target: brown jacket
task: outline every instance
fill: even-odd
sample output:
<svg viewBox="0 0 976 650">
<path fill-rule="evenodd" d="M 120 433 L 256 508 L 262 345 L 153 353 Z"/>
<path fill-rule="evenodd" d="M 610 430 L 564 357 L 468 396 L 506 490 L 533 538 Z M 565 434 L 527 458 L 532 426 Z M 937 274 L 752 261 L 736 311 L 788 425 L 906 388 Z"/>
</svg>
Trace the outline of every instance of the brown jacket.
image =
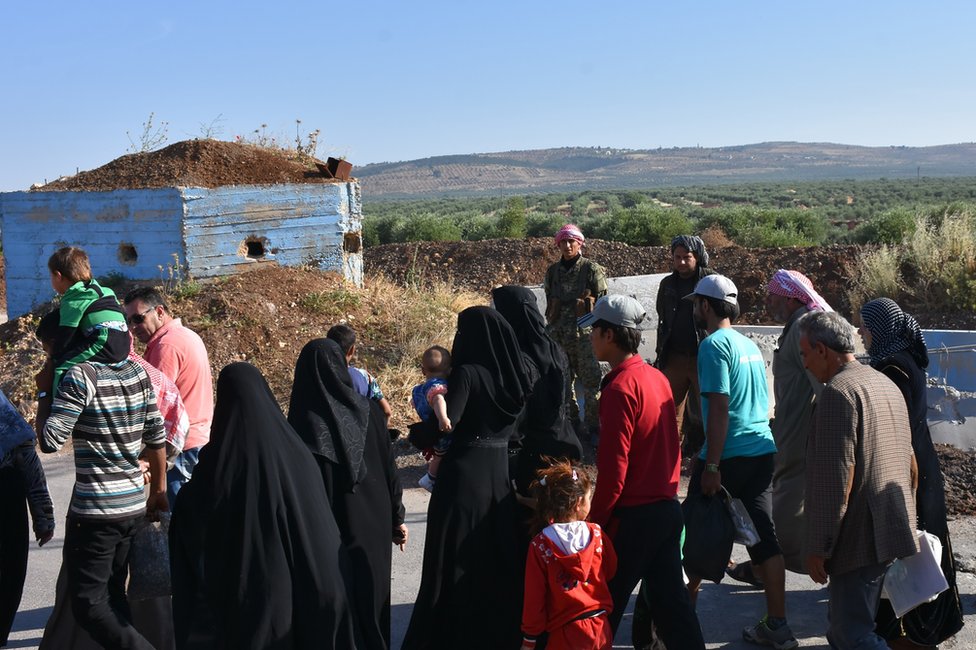
<svg viewBox="0 0 976 650">
<path fill-rule="evenodd" d="M 854 361 L 845 365 L 827 384 L 816 406 L 807 449 L 805 509 L 807 520 L 806 553 L 827 557 L 826 566 L 830 574 L 838 574 L 908 556 L 916 552 L 914 496 L 911 487 L 912 448 L 910 426 L 903 396 L 895 385 L 881 373 Z"/>
</svg>

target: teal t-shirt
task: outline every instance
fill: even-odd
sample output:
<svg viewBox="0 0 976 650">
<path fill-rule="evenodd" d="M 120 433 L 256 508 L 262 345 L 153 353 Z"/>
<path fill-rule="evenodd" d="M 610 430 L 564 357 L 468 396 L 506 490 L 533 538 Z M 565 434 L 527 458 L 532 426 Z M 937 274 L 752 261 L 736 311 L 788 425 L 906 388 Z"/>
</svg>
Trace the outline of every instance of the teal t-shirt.
<svg viewBox="0 0 976 650">
<path fill-rule="evenodd" d="M 729 395 L 729 419 L 727 436 L 721 458 L 752 457 L 776 452 L 776 448 L 769 425 L 768 412 L 768 393 L 765 363 L 757 346 L 749 339 L 731 328 L 722 328 L 707 336 L 700 344 L 697 363 L 701 395 L 703 422 L 708 423 L 709 401 L 706 393 L 716 393 Z M 707 452 L 707 440 L 699 456 L 705 460 Z"/>
</svg>

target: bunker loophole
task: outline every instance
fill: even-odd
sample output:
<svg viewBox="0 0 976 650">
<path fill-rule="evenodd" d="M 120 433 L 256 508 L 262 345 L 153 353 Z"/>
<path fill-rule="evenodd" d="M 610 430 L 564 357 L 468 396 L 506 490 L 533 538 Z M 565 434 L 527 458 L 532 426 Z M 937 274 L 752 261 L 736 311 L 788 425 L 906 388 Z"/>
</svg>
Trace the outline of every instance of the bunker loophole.
<svg viewBox="0 0 976 650">
<path fill-rule="evenodd" d="M 117 257 L 120 263 L 127 265 L 135 265 L 138 259 L 138 254 L 134 245 L 130 243 L 120 243 L 117 252 Z"/>
<path fill-rule="evenodd" d="M 361 232 L 355 232 L 345 233 L 343 237 L 343 248 L 346 253 L 357 253 L 361 252 L 362 246 Z"/>
<path fill-rule="evenodd" d="M 261 259 L 266 255 L 265 240 L 257 238 L 248 238 L 244 243 L 245 253 L 245 257 L 252 259 Z"/>
</svg>

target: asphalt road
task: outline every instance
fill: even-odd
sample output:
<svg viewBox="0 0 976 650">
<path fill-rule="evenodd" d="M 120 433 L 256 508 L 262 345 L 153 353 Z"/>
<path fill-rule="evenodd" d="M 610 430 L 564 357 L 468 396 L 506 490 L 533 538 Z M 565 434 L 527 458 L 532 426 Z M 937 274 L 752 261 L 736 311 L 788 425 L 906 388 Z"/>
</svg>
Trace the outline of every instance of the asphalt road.
<svg viewBox="0 0 976 650">
<path fill-rule="evenodd" d="M 727 579 L 720 584 L 705 583 L 699 598 L 698 611 L 708 649 L 743 649 L 756 647 L 741 640 L 741 628 L 756 622 L 765 612 L 762 592 Z M 54 540 L 43 548 L 32 547 L 25 592 L 9 643 L 9 648 L 36 648 L 53 605 L 56 578 L 60 566 L 63 526 L 59 526 Z M 394 550 L 392 583 L 392 620 L 394 647 L 398 647 L 406 629 L 420 580 L 428 493 L 418 488 L 404 490 L 410 541 L 404 553 Z M 789 622 L 802 648 L 828 648 L 823 632 L 826 626 L 826 591 L 805 576 L 787 574 L 787 601 Z M 976 649 L 976 569 L 976 518 L 951 521 L 954 547 L 961 567 L 970 571 L 958 573 L 958 585 L 962 595 L 967 627 L 941 648 Z M 63 519 L 73 483 L 73 461 L 69 452 L 43 457 L 43 460 L 58 519 Z M 633 606 L 632 602 L 613 647 L 630 648 L 630 612 Z M 735 546 L 734 559 L 747 559 L 742 546 Z"/>
</svg>

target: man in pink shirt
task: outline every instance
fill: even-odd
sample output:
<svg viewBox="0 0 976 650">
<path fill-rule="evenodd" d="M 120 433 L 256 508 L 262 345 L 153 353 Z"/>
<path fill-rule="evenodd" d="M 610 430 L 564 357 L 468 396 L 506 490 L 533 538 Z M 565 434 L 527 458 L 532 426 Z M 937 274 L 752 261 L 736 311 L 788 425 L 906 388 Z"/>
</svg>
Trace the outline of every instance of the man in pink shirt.
<svg viewBox="0 0 976 650">
<path fill-rule="evenodd" d="M 189 480 L 199 456 L 199 451 L 209 440 L 214 404 L 212 375 L 207 351 L 201 338 L 193 331 L 183 326 L 180 320 L 172 316 L 163 296 L 154 287 L 144 287 L 131 290 L 124 298 L 124 309 L 128 325 L 133 335 L 146 345 L 144 358 L 175 383 L 180 393 L 188 415 L 190 424 L 184 447 L 167 475 L 170 503 L 174 502 L 180 487 Z"/>
</svg>

